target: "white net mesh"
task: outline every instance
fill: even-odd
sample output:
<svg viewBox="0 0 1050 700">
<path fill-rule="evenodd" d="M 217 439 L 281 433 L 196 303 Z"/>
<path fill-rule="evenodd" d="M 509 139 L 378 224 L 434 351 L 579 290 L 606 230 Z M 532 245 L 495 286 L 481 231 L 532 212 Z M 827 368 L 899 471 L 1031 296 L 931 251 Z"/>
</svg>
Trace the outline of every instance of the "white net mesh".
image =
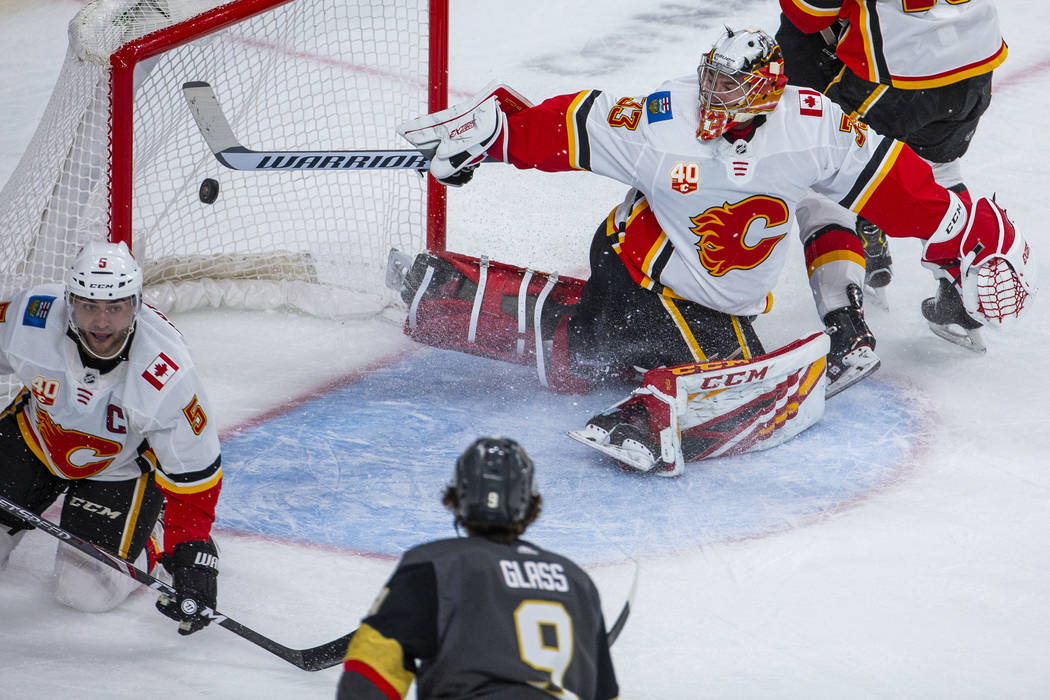
<svg viewBox="0 0 1050 700">
<path fill-rule="evenodd" d="M 989 324 L 999 325 L 1020 316 L 1029 300 L 1030 291 L 1022 282 L 1007 260 L 1003 258 L 995 258 L 979 269 L 976 282 L 977 311 Z"/>
<path fill-rule="evenodd" d="M 236 133 L 246 147 L 266 150 L 366 149 L 404 148 L 394 129 L 399 122 L 427 112 L 428 18 L 426 0 L 328 2 L 321 0 L 295 0 L 137 64 L 133 124 L 132 248 L 147 274 L 146 299 L 166 310 L 181 310 L 202 304 L 234 304 L 251 308 L 291 307 L 326 317 L 367 316 L 378 312 L 395 297 L 383 287 L 385 258 L 390 247 L 415 251 L 425 243 L 425 181 L 412 171 L 336 172 L 242 172 L 225 169 L 213 158 L 183 100 L 181 86 L 190 80 L 212 83 Z M 204 0 L 97 0 L 87 3 L 70 25 L 70 49 L 47 111 L 23 159 L 0 194 L 0 293 L 57 279 L 86 238 L 109 236 L 112 202 L 121 207 L 126 198 L 111 189 L 110 55 L 128 42 L 153 32 L 177 34 L 180 22 L 223 3 Z M 198 198 L 200 183 L 208 177 L 219 183 L 218 200 L 208 205 Z M 266 0 L 238 0 L 229 5 L 260 7 Z"/>
</svg>

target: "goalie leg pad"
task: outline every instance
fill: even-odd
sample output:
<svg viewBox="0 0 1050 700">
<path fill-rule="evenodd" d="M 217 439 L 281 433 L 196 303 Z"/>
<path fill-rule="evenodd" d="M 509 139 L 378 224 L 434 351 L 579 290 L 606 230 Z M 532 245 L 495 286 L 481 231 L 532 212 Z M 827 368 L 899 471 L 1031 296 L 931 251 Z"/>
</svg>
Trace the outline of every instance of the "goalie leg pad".
<svg viewBox="0 0 1050 700">
<path fill-rule="evenodd" d="M 583 288 L 583 280 L 550 274 L 456 253 L 421 253 L 405 276 L 401 295 L 410 303 L 404 331 L 414 340 L 423 344 L 517 364 L 536 366 L 541 383 L 555 391 L 580 394 L 589 390 L 589 384 L 570 373 L 567 340 L 568 321 Z"/>
<path fill-rule="evenodd" d="M 695 363 L 646 372 L 643 385 L 625 400 L 592 419 L 584 430 L 570 432 L 570 437 L 620 461 L 626 467 L 663 476 L 677 476 L 683 473 L 685 462 L 767 449 L 794 437 L 818 421 L 824 412 L 826 356 L 830 347 L 828 336 L 820 331 L 751 361 L 737 360 Z M 637 427 L 647 423 L 648 435 L 638 444 L 658 446 L 659 456 L 645 461 L 643 450 L 625 440 L 617 445 L 616 430 L 621 423 Z M 638 417 L 640 405 L 645 417 Z"/>
</svg>

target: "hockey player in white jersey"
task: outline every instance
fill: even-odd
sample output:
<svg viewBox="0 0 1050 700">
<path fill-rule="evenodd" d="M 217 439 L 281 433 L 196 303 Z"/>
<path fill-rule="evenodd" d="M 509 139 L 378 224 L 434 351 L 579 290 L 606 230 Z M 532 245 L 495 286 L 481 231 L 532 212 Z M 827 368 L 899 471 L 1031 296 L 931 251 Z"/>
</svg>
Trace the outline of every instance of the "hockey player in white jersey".
<svg viewBox="0 0 1050 700">
<path fill-rule="evenodd" d="M 781 42 L 792 82 L 822 91 L 844 110 L 882 134 L 902 140 L 931 165 L 936 181 L 965 200 L 969 197 L 960 162 L 992 97 L 992 73 L 1008 56 L 993 0 L 968 0 L 962 3 L 939 0 L 877 0 L 781 0 L 782 22 L 776 38 Z M 854 229 L 864 242 L 865 266 L 863 277 L 876 292 L 891 281 L 891 259 L 887 238 L 877 226 L 823 198 L 814 197 L 800 205 L 798 220 L 802 239 L 820 249 L 820 237 Z M 936 334 L 970 349 L 984 351 L 979 322 L 968 316 L 948 280 L 942 280 L 935 297 L 925 300 L 920 308 Z M 813 274 L 810 282 L 819 286 L 827 275 L 861 277 L 852 260 L 843 260 Z M 828 51 L 838 64 L 831 75 L 821 72 L 816 65 L 828 66 Z"/>
<path fill-rule="evenodd" d="M 160 314 L 142 303 L 142 272 L 124 244 L 91 242 L 79 252 L 63 284 L 41 284 L 0 300 L 0 373 L 13 374 L 25 386 L 0 417 L 0 495 L 40 515 L 65 492 L 61 513 L 61 527 L 142 567 L 151 568 L 159 559 L 172 575 L 178 599 L 162 598 L 157 604 L 162 613 L 180 622 L 179 633 L 190 634 L 209 623 L 191 611 L 216 605 L 217 552 L 210 534 L 221 484 L 220 447 L 207 398 L 182 335 Z M 81 610 L 101 612 L 119 605 L 138 584 L 70 547 L 59 546 L 55 563 L 55 595 L 60 602 Z M 0 512 L 0 569 L 30 525 L 13 515 Z M 163 509 L 163 543 L 151 537 Z"/>
<path fill-rule="evenodd" d="M 779 429 L 802 398 L 824 393 L 823 376 L 815 387 L 810 357 L 818 342 L 808 343 L 798 370 L 784 375 L 785 384 L 764 383 L 762 421 L 745 421 L 759 409 L 750 400 L 733 406 L 734 421 L 711 413 L 699 422 L 683 421 L 686 393 L 674 378 L 761 361 L 765 351 L 750 322 L 772 307 L 772 290 L 788 256 L 790 232 L 797 205 L 812 188 L 881 226 L 890 235 L 924 240 L 922 262 L 959 289 L 968 314 L 994 324 L 1020 315 L 1033 288 L 1027 245 L 997 204 L 985 197 L 968 204 L 933 180 L 929 166 L 903 143 L 882 136 L 845 114 L 820 92 L 788 86 L 778 45 L 764 31 L 727 31 L 702 57 L 696 74 L 666 82 L 647 95 L 619 95 L 590 90 L 554 97 L 534 106 L 504 86 L 484 91 L 467 103 L 403 124 L 400 132 L 417 146 L 437 148 L 429 172 L 446 185 L 464 185 L 485 157 L 545 171 L 588 170 L 630 185 L 632 192 L 598 229 L 591 246 L 591 277 L 584 283 L 539 274 L 446 253 L 420 257 L 406 274 L 402 293 L 411 306 L 406 331 L 422 342 L 517 362 L 534 361 L 548 386 L 579 391 L 602 379 L 631 377 L 637 368 L 659 373 L 642 385 L 671 408 L 654 413 L 654 402 L 635 396 L 589 422 L 584 438 L 611 454 L 625 445 L 637 454 L 623 462 L 636 468 L 680 473 L 682 459 L 725 453 L 722 448 L 751 449 Z M 846 288 L 839 290 L 845 323 L 831 333 L 829 395 L 863 376 L 877 363 L 858 309 Z M 766 363 L 763 368 L 695 381 L 721 397 L 744 377 L 765 377 Z M 825 253 L 829 256 L 863 255 L 858 243 Z M 697 427 L 692 437 L 680 428 L 691 423 Z"/>
</svg>

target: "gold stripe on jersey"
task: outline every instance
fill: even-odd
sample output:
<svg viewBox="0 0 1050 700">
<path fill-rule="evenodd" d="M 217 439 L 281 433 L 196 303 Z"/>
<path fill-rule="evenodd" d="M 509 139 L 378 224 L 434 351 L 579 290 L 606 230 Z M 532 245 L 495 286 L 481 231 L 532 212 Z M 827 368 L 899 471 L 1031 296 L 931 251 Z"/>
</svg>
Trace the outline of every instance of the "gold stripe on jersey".
<svg viewBox="0 0 1050 700">
<path fill-rule="evenodd" d="M 28 390 L 24 386 L 14 398 L 10 404 L 0 413 L 0 419 L 6 418 L 20 410 L 27 398 Z"/>
<path fill-rule="evenodd" d="M 650 248 L 643 259 L 641 268 L 649 284 L 643 285 L 648 289 L 652 289 L 653 285 L 653 267 L 657 259 L 664 250 L 670 244 L 665 233 L 662 230 L 659 235 Z"/>
<path fill-rule="evenodd" d="M 876 83 L 881 82 L 877 70 L 877 58 L 873 43 L 873 33 L 870 24 L 872 19 L 865 2 L 857 2 L 857 6 L 859 15 L 856 29 L 860 34 L 867 70 L 865 75 L 859 76 L 869 82 Z M 853 31 L 854 27 L 850 25 L 847 31 Z"/>
<path fill-rule="evenodd" d="M 738 316 L 730 316 L 733 329 L 742 353 L 744 359 L 749 360 L 753 358 L 741 327 Z"/>
<path fill-rule="evenodd" d="M 119 547 L 119 554 L 122 558 L 127 559 L 133 536 L 135 532 L 148 481 L 150 475 L 144 474 L 138 478 L 133 499 L 130 505 Z"/>
<path fill-rule="evenodd" d="M 807 267 L 807 273 L 810 278 L 817 269 L 826 264 L 837 261 L 842 261 L 851 262 L 863 267 L 865 266 L 865 260 L 864 256 L 851 251 L 843 250 L 835 250 L 822 255 L 813 260 L 811 264 Z"/>
<path fill-rule="evenodd" d="M 581 163 L 585 158 L 585 154 L 581 153 L 581 141 L 577 136 L 577 128 L 576 123 L 577 113 L 583 103 L 593 91 L 583 90 L 574 97 L 566 111 L 567 142 L 568 161 L 571 168 L 575 170 L 587 170 Z"/>
<path fill-rule="evenodd" d="M 863 121 L 863 117 L 867 114 L 871 107 L 886 90 L 888 86 L 884 85 L 877 85 L 870 94 L 852 114 L 851 116 L 860 117 Z"/>
<path fill-rule="evenodd" d="M 19 411 L 16 417 L 16 420 L 21 434 L 26 445 L 30 450 L 53 475 L 60 478 L 69 478 L 59 472 L 51 465 L 44 452 L 43 447 L 39 442 L 35 434 L 30 427 L 24 411 Z"/>
<path fill-rule="evenodd" d="M 400 644 L 394 639 L 388 638 L 366 623 L 362 623 L 354 633 L 344 657 L 344 669 L 348 663 L 357 662 L 365 666 L 385 681 L 404 699 L 415 676 L 404 668 L 404 653 Z"/>
<path fill-rule="evenodd" d="M 705 361 L 707 358 L 695 337 L 691 329 L 673 300 L 662 295 L 659 298 L 665 309 L 668 313 L 690 351 L 695 362 Z"/>
<path fill-rule="evenodd" d="M 999 50 L 991 56 L 983 60 L 937 75 L 918 78 L 895 76 L 890 76 L 893 86 L 902 89 L 926 89 L 948 85 L 992 71 L 1006 60 L 1008 51 L 1004 41 Z"/>
<path fill-rule="evenodd" d="M 863 208 L 868 200 L 891 170 L 904 147 L 904 142 L 896 141 L 878 166 L 875 173 L 863 187 L 855 199 L 846 206 L 852 211 L 859 213 Z"/>
<path fill-rule="evenodd" d="M 154 472 L 156 482 L 163 490 L 179 494 L 192 494 L 204 492 L 216 486 L 222 479 L 222 471 L 220 467 L 204 478 L 190 483 L 181 483 L 175 481 L 159 469 Z"/>
<path fill-rule="evenodd" d="M 790 0 L 791 4 L 800 11 L 810 16 L 823 18 L 834 17 L 838 17 L 841 2 L 813 4 L 800 0 Z M 822 4 L 831 5 L 823 8 Z"/>
</svg>

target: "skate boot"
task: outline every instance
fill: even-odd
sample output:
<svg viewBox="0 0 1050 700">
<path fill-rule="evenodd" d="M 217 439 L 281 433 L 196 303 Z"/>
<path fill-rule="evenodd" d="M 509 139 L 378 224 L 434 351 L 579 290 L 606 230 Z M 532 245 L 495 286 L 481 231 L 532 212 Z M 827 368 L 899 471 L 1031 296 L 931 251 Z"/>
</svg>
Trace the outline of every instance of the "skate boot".
<svg viewBox="0 0 1050 700">
<path fill-rule="evenodd" d="M 462 277 L 450 263 L 426 252 L 416 255 L 414 259 L 392 248 L 388 255 L 385 284 L 388 288 L 397 291 L 406 305 L 411 305 L 419 289 L 423 287 L 424 293 L 433 296 L 449 282 L 458 281 Z"/>
<path fill-rule="evenodd" d="M 881 363 L 874 351 L 876 342 L 864 319 L 862 307 L 863 297 L 861 290 L 856 284 L 850 284 L 847 288 L 847 294 L 851 303 L 847 306 L 828 312 L 823 319 L 831 341 L 831 346 L 827 358 L 827 382 L 826 397 L 831 397 L 877 370 Z"/>
<path fill-rule="evenodd" d="M 921 305 L 921 311 L 932 332 L 948 341 L 976 352 L 986 352 L 986 346 L 980 331 L 982 324 L 971 317 L 966 313 L 963 303 L 955 286 L 945 278 L 939 278 L 936 296 L 924 300 Z"/>
<path fill-rule="evenodd" d="M 643 404 L 636 400 L 629 400 L 592 417 L 583 430 L 570 431 L 569 436 L 582 443 L 614 458 L 625 468 L 633 470 L 647 472 L 662 464 L 660 448 L 649 436 L 648 414 Z"/>
<path fill-rule="evenodd" d="M 865 284 L 872 289 L 878 289 L 886 286 L 890 283 L 892 276 L 891 266 L 892 262 L 886 237 L 884 233 L 879 227 L 863 218 L 858 216 L 856 226 L 857 232 L 863 243 L 866 263 Z"/>
</svg>

